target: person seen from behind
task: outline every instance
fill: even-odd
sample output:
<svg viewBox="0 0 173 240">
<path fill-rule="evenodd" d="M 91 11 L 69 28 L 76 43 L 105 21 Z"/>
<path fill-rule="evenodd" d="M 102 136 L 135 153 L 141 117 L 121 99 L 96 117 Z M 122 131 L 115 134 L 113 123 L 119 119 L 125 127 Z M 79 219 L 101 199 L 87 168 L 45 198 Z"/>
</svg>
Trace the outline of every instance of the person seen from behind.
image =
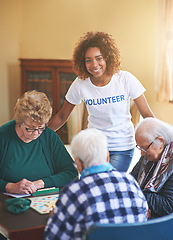
<svg viewBox="0 0 173 240">
<path fill-rule="evenodd" d="M 82 239 L 83 234 L 89 227 L 95 223 L 101 223 L 105 224 L 109 223 L 113 223 L 117 224 L 122 223 L 130 223 L 147 221 L 147 214 L 148 206 L 145 198 L 139 186 L 133 177 L 129 173 L 116 171 L 109 162 L 109 156 L 107 146 L 107 140 L 105 135 L 97 129 L 89 128 L 80 132 L 72 139 L 71 146 L 72 153 L 79 172 L 81 176 L 79 180 L 75 180 L 63 188 L 55 207 L 53 214 L 49 219 L 45 228 L 44 236 L 44 240 L 67 239 Z"/>
</svg>

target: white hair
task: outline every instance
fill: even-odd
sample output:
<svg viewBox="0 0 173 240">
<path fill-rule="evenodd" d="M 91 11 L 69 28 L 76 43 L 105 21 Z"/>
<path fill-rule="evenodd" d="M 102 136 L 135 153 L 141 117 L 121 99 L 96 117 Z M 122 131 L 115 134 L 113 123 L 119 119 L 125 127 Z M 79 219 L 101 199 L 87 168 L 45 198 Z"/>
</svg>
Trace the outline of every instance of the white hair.
<svg viewBox="0 0 173 240">
<path fill-rule="evenodd" d="M 101 164 L 107 161 L 107 139 L 105 135 L 100 131 L 96 129 L 92 128 L 88 128 L 79 132 L 78 134 L 73 137 L 71 144 L 71 150 L 74 158 L 79 158 L 83 163 L 84 168 L 87 168 L 93 165 Z"/>
<path fill-rule="evenodd" d="M 160 120 L 156 118 L 149 117 L 144 119 L 136 126 L 135 133 L 137 133 L 140 138 L 140 136 L 142 137 L 149 142 L 151 142 L 156 138 L 160 136 L 164 138 L 165 142 L 165 146 L 173 141 L 173 126 Z M 159 141 L 156 141 L 152 144 L 154 144 L 157 146 L 159 146 Z"/>
</svg>

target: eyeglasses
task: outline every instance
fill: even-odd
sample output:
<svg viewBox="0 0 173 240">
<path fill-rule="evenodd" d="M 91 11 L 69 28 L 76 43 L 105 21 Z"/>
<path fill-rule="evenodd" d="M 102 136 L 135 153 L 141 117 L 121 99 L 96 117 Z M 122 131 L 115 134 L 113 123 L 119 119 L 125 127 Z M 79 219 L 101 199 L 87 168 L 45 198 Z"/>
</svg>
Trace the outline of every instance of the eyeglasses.
<svg viewBox="0 0 173 240">
<path fill-rule="evenodd" d="M 136 148 L 140 149 L 138 150 L 145 152 L 143 153 L 147 153 L 147 151 L 154 142 L 158 137 L 156 137 L 148 146 L 148 147 L 144 149 L 142 148 L 137 145 L 136 144 Z"/>
<path fill-rule="evenodd" d="M 34 133 L 36 131 L 38 131 L 38 133 L 42 132 L 46 129 L 47 125 L 46 123 L 45 126 L 46 127 L 34 129 L 26 127 L 25 128 L 27 132 Z M 27 125 L 25 123 L 22 124 Z"/>
</svg>

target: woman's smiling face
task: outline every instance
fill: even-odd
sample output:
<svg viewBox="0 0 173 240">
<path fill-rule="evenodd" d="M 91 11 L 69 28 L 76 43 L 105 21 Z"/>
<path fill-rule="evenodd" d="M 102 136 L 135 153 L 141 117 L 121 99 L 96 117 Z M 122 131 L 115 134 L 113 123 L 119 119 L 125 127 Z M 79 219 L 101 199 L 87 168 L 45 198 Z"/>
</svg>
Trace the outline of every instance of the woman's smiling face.
<svg viewBox="0 0 173 240">
<path fill-rule="evenodd" d="M 101 53 L 99 48 L 95 47 L 92 47 L 88 48 L 85 54 L 85 65 L 88 72 L 95 78 L 99 78 L 106 74 L 106 62 Z"/>
</svg>

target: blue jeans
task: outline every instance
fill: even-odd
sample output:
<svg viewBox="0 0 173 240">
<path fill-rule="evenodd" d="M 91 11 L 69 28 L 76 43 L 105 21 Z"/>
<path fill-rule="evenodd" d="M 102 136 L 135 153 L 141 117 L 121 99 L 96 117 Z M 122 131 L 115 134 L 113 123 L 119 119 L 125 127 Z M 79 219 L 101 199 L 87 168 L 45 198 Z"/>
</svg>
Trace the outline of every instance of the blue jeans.
<svg viewBox="0 0 173 240">
<path fill-rule="evenodd" d="M 134 151 L 135 148 L 132 148 L 134 149 L 123 151 L 112 151 L 108 152 L 110 153 L 110 162 L 116 170 L 122 172 L 126 172 L 128 169 L 131 163 L 133 157 Z"/>
</svg>

